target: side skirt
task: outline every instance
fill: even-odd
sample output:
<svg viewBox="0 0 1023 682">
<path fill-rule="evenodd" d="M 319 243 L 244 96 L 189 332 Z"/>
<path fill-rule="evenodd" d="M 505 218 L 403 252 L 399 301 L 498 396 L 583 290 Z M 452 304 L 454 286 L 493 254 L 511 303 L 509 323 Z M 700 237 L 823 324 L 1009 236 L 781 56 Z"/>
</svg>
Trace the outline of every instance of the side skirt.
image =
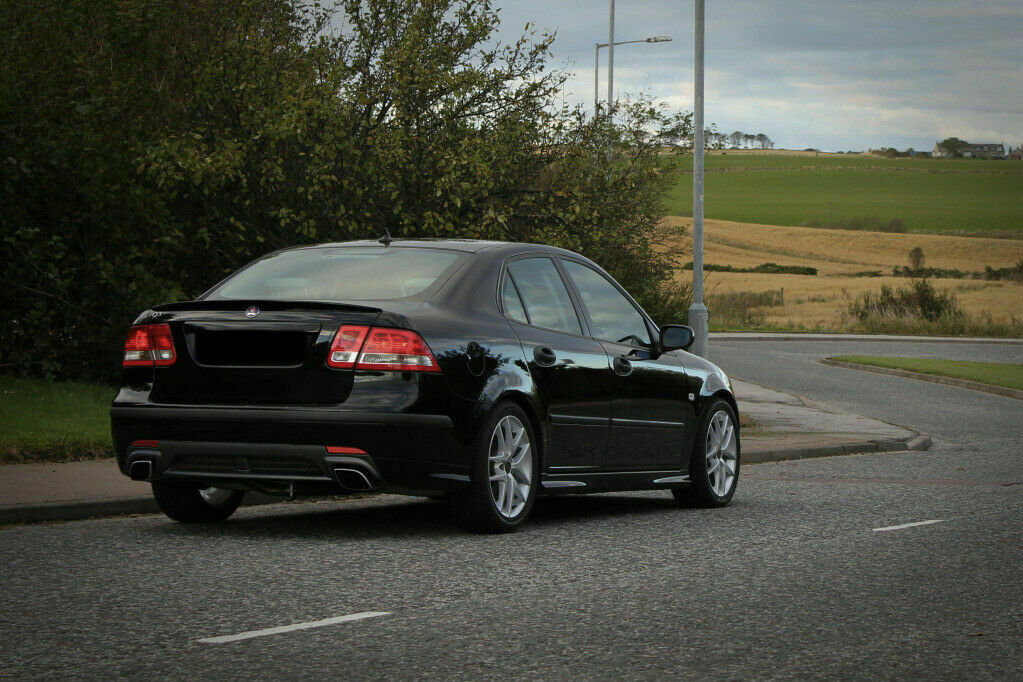
<svg viewBox="0 0 1023 682">
<path fill-rule="evenodd" d="M 689 474 L 676 470 L 661 470 L 658 471 L 562 472 L 541 475 L 541 491 L 545 494 L 576 494 L 617 491 L 668 489 L 690 484 Z"/>
</svg>

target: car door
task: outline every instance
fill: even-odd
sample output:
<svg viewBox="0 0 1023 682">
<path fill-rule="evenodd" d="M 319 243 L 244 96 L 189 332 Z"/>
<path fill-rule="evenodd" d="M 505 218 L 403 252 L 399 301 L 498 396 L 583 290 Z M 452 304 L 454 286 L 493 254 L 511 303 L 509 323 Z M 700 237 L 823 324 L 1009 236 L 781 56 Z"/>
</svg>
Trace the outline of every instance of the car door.
<svg viewBox="0 0 1023 682">
<path fill-rule="evenodd" d="M 684 367 L 674 353 L 658 354 L 652 339 L 653 328 L 639 308 L 616 283 L 599 271 L 580 261 L 559 259 L 582 306 L 585 320 L 592 334 L 602 345 L 608 355 L 611 381 L 611 422 L 605 467 L 618 469 L 679 468 L 682 460 L 684 426 L 688 407 L 686 398 L 688 389 Z"/>
<path fill-rule="evenodd" d="M 609 430 L 611 407 L 609 392 L 610 376 L 608 360 L 602 345 L 588 335 L 574 305 L 568 289 L 552 259 L 547 256 L 531 255 L 509 259 L 506 264 L 501 291 L 502 309 L 520 340 L 549 425 L 546 464 L 551 468 L 595 468 L 601 466 L 605 455 Z"/>
</svg>

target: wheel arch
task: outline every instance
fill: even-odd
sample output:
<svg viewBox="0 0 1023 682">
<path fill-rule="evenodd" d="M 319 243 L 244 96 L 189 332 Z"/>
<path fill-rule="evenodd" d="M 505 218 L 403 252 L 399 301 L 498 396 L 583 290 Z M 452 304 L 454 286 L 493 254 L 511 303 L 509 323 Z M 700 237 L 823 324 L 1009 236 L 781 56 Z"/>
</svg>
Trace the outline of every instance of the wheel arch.
<svg viewBox="0 0 1023 682">
<path fill-rule="evenodd" d="M 529 420 L 537 441 L 537 462 L 539 471 L 543 471 L 546 453 L 547 434 L 539 410 L 530 396 L 520 391 L 512 390 L 506 390 L 498 396 L 491 407 L 493 409 L 502 402 L 512 402 L 521 408 Z"/>
<path fill-rule="evenodd" d="M 726 389 L 720 389 L 708 398 L 708 404 L 715 399 L 718 398 L 724 399 L 732 408 L 738 420 L 739 417 L 739 410 L 736 399 L 734 397 L 731 392 Z M 736 428 L 738 428 L 738 424 L 736 424 Z"/>
</svg>

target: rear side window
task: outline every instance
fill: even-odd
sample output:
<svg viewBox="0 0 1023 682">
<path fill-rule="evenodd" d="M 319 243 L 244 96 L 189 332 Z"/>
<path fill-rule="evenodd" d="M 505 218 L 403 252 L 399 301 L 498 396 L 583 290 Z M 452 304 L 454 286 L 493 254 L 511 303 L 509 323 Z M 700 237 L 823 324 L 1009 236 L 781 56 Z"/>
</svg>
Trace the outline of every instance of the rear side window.
<svg viewBox="0 0 1023 682">
<path fill-rule="evenodd" d="M 529 323 L 535 326 L 575 334 L 581 334 L 582 330 L 567 289 L 552 261 L 545 257 L 517 259 L 508 264 L 508 269 L 521 296 L 525 311 L 528 315 Z"/>
<path fill-rule="evenodd" d="M 238 273 L 210 294 L 209 299 L 303 300 L 325 301 L 398 299 L 416 295 L 427 289 L 465 257 L 461 252 L 424 248 L 392 248 L 365 247 L 313 248 L 284 252 L 263 259 Z"/>
<path fill-rule="evenodd" d="M 650 346 L 650 335 L 643 317 L 633 304 L 605 277 L 591 268 L 573 261 L 563 260 L 563 264 L 576 287 L 592 322 L 594 336 L 598 339 L 646 348 Z"/>
<path fill-rule="evenodd" d="M 528 318 L 525 312 L 523 305 L 510 276 L 505 278 L 502 293 L 502 306 L 504 311 L 507 316 L 514 320 L 528 325 Z"/>
</svg>

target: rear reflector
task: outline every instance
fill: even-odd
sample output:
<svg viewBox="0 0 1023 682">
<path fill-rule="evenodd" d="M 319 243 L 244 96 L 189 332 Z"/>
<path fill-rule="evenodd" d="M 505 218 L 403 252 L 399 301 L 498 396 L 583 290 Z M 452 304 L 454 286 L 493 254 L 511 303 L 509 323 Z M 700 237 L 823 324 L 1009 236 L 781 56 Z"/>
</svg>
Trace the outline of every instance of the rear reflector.
<svg viewBox="0 0 1023 682">
<path fill-rule="evenodd" d="M 139 439 L 141 440 L 136 440 L 131 443 L 131 447 L 147 447 L 154 448 L 158 447 L 159 440 L 149 440 Z"/>
<path fill-rule="evenodd" d="M 165 366 L 174 364 L 176 359 L 173 342 L 169 325 L 165 324 L 137 326 L 131 328 L 124 346 L 123 366 L 129 367 L 136 366 Z"/>
<path fill-rule="evenodd" d="M 330 454 L 343 454 L 364 455 L 368 454 L 365 451 L 358 448 L 343 446 L 326 446 L 326 452 Z"/>
<path fill-rule="evenodd" d="M 336 334 L 328 357 L 328 365 L 332 367 L 392 371 L 440 372 L 440 368 L 434 356 L 420 335 L 410 330 L 349 325 L 342 325 Z"/>
</svg>

